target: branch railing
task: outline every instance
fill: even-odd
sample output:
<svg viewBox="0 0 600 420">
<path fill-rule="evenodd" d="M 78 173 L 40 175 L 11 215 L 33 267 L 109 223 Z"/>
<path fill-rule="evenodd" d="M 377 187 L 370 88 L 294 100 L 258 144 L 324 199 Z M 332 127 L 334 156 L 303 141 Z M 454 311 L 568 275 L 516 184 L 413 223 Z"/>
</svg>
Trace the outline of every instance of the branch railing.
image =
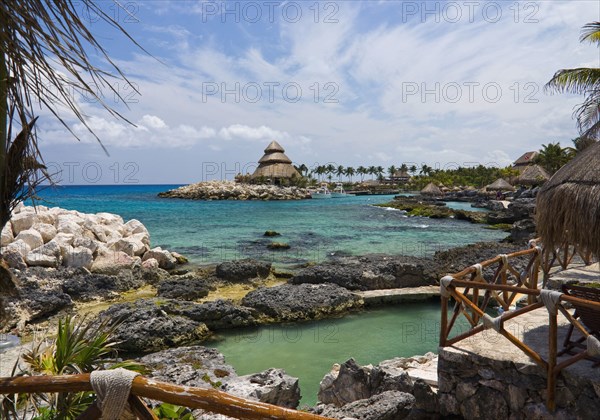
<svg viewBox="0 0 600 420">
<path fill-rule="evenodd" d="M 157 419 L 156 415 L 147 407 L 140 397 L 156 400 L 193 409 L 201 409 L 208 412 L 225 415 L 230 417 L 242 419 L 305 420 L 326 420 L 326 417 L 273 405 L 244 399 L 215 389 L 204 389 L 172 384 L 137 375 L 133 380 L 128 400 L 130 408 L 137 417 L 143 420 L 152 420 Z M 93 391 L 90 379 L 90 374 L 76 374 L 74 375 L 46 376 L 27 376 L 0 378 L 0 394 L 42 393 L 61 392 L 78 392 Z M 101 419 L 102 413 L 96 404 L 92 404 L 79 418 L 84 419 Z"/>
<path fill-rule="evenodd" d="M 566 261 L 570 262 L 577 251 L 573 248 L 548 252 L 531 242 L 531 248 L 506 255 L 501 255 L 470 267 L 456 274 L 444 277 L 441 281 L 441 315 L 440 346 L 450 346 L 490 328 L 495 330 L 528 356 L 547 373 L 547 408 L 553 411 L 555 407 L 556 378 L 563 369 L 585 358 L 595 356 L 600 343 L 589 332 L 564 306 L 564 302 L 580 305 L 600 312 L 600 302 L 591 301 L 548 290 L 538 289 L 538 277 L 541 270 L 545 275 L 558 260 L 561 265 Z M 548 355 L 546 359 L 539 353 L 504 328 L 503 323 L 545 306 L 548 308 Z M 558 328 L 557 315 L 559 311 L 585 338 L 591 337 L 588 342 L 595 340 L 586 350 L 558 363 L 558 350 L 557 346 Z M 457 319 L 462 314 L 470 326 L 466 332 L 450 337 Z M 505 311 L 500 315 L 494 318 L 485 312 L 493 299 Z M 515 267 L 513 260 L 524 257 L 528 259 L 525 270 L 520 271 Z M 526 298 L 527 304 L 518 309 L 512 305 L 517 299 Z M 494 269 L 492 276 L 486 279 L 483 273 L 484 269 Z M 449 309 L 450 297 L 456 301 L 450 318 Z M 562 251 L 560 258 L 555 256 Z M 537 301 L 540 296 L 542 301 Z"/>
</svg>

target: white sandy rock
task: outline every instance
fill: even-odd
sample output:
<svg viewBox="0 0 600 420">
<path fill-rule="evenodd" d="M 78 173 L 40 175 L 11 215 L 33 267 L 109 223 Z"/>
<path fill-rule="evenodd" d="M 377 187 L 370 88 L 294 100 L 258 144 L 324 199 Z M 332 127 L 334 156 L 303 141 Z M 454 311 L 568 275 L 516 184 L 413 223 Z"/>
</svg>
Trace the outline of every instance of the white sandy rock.
<svg viewBox="0 0 600 420">
<path fill-rule="evenodd" d="M 36 221 L 36 217 L 35 213 L 31 212 L 25 212 L 23 211 L 13 215 L 11 219 L 11 225 L 13 230 L 13 234 L 16 236 L 22 231 L 29 229 L 34 225 Z"/>
<path fill-rule="evenodd" d="M 148 259 L 143 261 L 142 264 L 142 268 L 147 269 L 157 269 L 159 268 L 159 264 L 157 260 L 154 258 L 150 258 Z"/>
<path fill-rule="evenodd" d="M 19 252 L 9 249 L 5 249 L 2 253 L 2 257 L 7 263 L 9 267 L 14 269 L 23 270 L 27 268 L 27 266 L 23 257 Z"/>
<path fill-rule="evenodd" d="M 91 271 L 99 274 L 116 275 L 122 270 L 127 269 L 132 269 L 141 263 L 140 257 L 132 257 L 121 251 L 115 251 L 110 253 L 98 255 L 91 266 Z"/>
<path fill-rule="evenodd" d="M 21 240 L 27 244 L 32 249 L 38 248 L 44 244 L 42 236 L 39 232 L 33 229 L 22 230 L 16 237 L 15 240 Z"/>
<path fill-rule="evenodd" d="M 31 251 L 25 257 L 26 264 L 30 266 L 57 267 L 62 263 L 61 247 L 55 242 L 51 241 Z"/>
<path fill-rule="evenodd" d="M 147 228 L 138 220 L 136 219 L 132 219 L 128 221 L 125 225 L 128 229 L 132 235 L 137 234 L 144 233 L 149 235 Z"/>
<path fill-rule="evenodd" d="M 11 251 L 17 252 L 23 257 L 24 257 L 31 251 L 31 247 L 26 243 L 22 240 L 20 239 L 14 241 L 5 247 L 6 250 Z"/>
<path fill-rule="evenodd" d="M 109 244 L 109 248 L 113 249 L 116 251 L 122 251 L 126 253 L 131 256 L 142 256 L 149 249 L 141 241 L 130 237 L 125 237 L 127 238 L 122 238 Z"/>
<path fill-rule="evenodd" d="M 98 241 L 92 238 L 85 236 L 81 236 L 83 237 L 75 237 L 72 243 L 73 247 L 83 247 L 89 249 L 92 254 L 96 251 L 99 245 Z"/>
<path fill-rule="evenodd" d="M 158 261 L 160 268 L 167 269 L 165 270 L 171 269 L 175 267 L 177 263 L 176 259 L 172 256 L 170 252 L 166 250 L 164 250 L 160 247 L 156 247 L 146 252 L 143 256 L 142 261 L 152 258 L 156 259 Z"/>
<path fill-rule="evenodd" d="M 86 247 L 80 246 L 73 248 L 72 246 L 70 251 L 66 254 L 66 258 L 64 260 L 64 265 L 68 267 L 83 267 L 87 269 L 91 269 L 93 264 L 93 254 L 91 250 Z"/>
<path fill-rule="evenodd" d="M 41 235 L 44 242 L 45 243 L 49 242 L 50 241 L 56 236 L 57 232 L 56 228 L 53 224 L 43 223 L 37 223 L 33 225 L 32 229 L 38 231 Z"/>
<path fill-rule="evenodd" d="M 12 230 L 12 226 L 10 222 L 8 222 L 4 227 L 2 230 L 1 235 L 0 246 L 6 246 L 11 243 L 14 239 L 13 231 Z"/>
</svg>

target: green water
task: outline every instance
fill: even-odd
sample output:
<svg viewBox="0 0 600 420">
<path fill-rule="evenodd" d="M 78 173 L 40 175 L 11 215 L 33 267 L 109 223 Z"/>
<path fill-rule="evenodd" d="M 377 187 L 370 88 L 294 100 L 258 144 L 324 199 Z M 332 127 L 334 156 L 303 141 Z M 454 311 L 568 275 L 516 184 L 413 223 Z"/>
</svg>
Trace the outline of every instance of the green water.
<svg viewBox="0 0 600 420">
<path fill-rule="evenodd" d="M 437 352 L 439 338 L 440 306 L 439 302 L 433 301 L 425 303 L 399 304 L 348 315 L 342 318 L 286 325 L 275 325 L 223 333 L 215 340 L 205 345 L 216 348 L 224 354 L 226 361 L 234 367 L 239 375 L 243 375 L 262 371 L 271 367 L 282 368 L 290 375 L 299 378 L 302 395 L 301 405 L 315 405 L 319 383 L 334 363 L 342 363 L 352 357 L 361 365 L 378 363 L 387 359 L 425 354 L 427 352 Z"/>
</svg>

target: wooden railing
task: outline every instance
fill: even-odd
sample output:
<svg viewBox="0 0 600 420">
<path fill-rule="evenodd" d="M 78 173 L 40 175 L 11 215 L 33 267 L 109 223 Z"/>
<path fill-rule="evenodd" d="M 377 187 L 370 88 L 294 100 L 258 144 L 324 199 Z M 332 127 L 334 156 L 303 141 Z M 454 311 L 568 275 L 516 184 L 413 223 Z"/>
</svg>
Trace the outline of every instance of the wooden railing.
<svg viewBox="0 0 600 420">
<path fill-rule="evenodd" d="M 538 288 L 538 278 L 540 271 L 547 273 L 557 260 L 551 256 L 557 252 L 545 253 L 551 258 L 544 260 L 544 251 L 533 243 L 532 248 L 506 255 L 502 255 L 470 267 L 456 274 L 441 279 L 442 284 L 440 346 L 451 346 L 488 328 L 493 328 L 528 356 L 547 372 L 547 406 L 552 412 L 555 408 L 555 392 L 557 375 L 565 368 L 578 361 L 590 356 L 587 350 L 557 364 L 557 342 L 558 330 L 557 315 L 548 310 L 548 356 L 545 360 L 540 354 L 505 329 L 503 325 L 507 321 L 543 307 L 544 303 L 538 302 L 537 297 L 542 293 Z M 557 309 L 566 319 L 586 337 L 590 335 L 584 326 L 565 309 L 562 303 L 567 302 L 578 304 L 600 312 L 600 302 L 590 301 L 563 294 L 558 302 Z M 464 315 L 470 326 L 467 331 L 451 338 L 452 329 L 459 315 Z M 505 312 L 493 319 L 485 312 L 493 298 Z M 526 269 L 520 272 L 513 265 L 514 258 L 528 258 Z M 526 296 L 527 304 L 521 308 L 511 307 L 516 300 Z M 562 255 L 560 264 L 570 260 L 576 251 L 567 249 L 567 254 Z M 486 279 L 483 272 L 487 268 L 492 268 L 497 265 L 493 274 Z M 456 300 L 450 319 L 448 315 L 450 298 Z"/>
<path fill-rule="evenodd" d="M 142 420 L 158 419 L 139 397 L 143 397 L 168 403 L 241 419 L 306 420 L 326 420 L 326 418 L 318 415 L 245 399 L 213 389 L 204 389 L 172 384 L 158 381 L 138 375 L 133 381 L 128 401 L 131 409 Z M 0 394 L 43 393 L 93 391 L 90 381 L 90 374 L 79 374 L 77 375 L 17 377 L 0 378 Z M 99 419 L 102 414 L 94 403 L 79 419 Z"/>
</svg>

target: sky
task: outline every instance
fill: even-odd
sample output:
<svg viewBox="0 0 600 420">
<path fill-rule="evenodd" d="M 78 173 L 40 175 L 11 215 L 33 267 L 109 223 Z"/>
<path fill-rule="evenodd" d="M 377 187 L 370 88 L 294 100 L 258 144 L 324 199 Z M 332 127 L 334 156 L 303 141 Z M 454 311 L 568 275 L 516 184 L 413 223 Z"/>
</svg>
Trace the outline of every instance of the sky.
<svg viewBox="0 0 600 420">
<path fill-rule="evenodd" d="M 108 151 L 108 156 L 80 122 L 63 113 L 79 142 L 44 109 L 38 110 L 40 147 L 48 167 L 60 184 L 179 184 L 215 179 L 232 179 L 237 172 L 252 172 L 269 141 L 278 140 L 295 164 L 356 166 L 427 165 L 440 169 L 477 165 L 507 166 L 525 152 L 555 141 L 567 147 L 578 134 L 572 113 L 582 96 L 546 93 L 543 86 L 559 68 L 600 67 L 599 47 L 578 41 L 583 24 L 600 20 L 600 2 L 592 0 L 418 2 L 414 1 L 165 1 L 120 1 L 118 5 L 110 1 L 99 1 L 101 7 L 152 55 L 148 55 L 122 35 L 82 9 L 83 20 L 137 89 L 116 78 L 112 85 L 123 101 L 102 86 L 103 98 L 133 124 L 115 118 L 80 92 L 72 92 L 89 124 Z M 98 65 L 108 67 L 95 51 L 88 51 Z"/>
</svg>

